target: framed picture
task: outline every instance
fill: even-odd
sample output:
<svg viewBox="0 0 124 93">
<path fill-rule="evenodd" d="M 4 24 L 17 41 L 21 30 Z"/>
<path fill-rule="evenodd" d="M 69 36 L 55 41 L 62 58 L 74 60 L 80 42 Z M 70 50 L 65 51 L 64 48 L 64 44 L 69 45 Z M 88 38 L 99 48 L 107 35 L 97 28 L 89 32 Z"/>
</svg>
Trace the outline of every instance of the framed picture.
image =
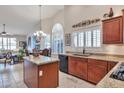
<svg viewBox="0 0 124 93">
<path fill-rule="evenodd" d="M 69 33 L 65 34 L 65 46 L 71 46 L 71 35 L 72 34 Z"/>
<path fill-rule="evenodd" d="M 19 47 L 21 47 L 25 48 L 26 46 L 26 42 L 24 41 L 19 41 Z"/>
</svg>

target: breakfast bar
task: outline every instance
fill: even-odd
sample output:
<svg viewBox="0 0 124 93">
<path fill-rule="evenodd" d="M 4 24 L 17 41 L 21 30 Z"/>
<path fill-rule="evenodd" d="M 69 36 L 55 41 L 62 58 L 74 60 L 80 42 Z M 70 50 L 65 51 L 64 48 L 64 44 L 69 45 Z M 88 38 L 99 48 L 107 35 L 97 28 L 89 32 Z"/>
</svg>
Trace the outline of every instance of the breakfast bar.
<svg viewBox="0 0 124 93">
<path fill-rule="evenodd" d="M 24 63 L 23 67 L 24 71 L 24 81 L 26 85 L 30 88 L 53 88 L 58 87 L 59 83 L 59 68 L 58 63 L 59 65 L 59 60 L 57 58 L 53 58 L 44 56 L 41 56 L 35 57 L 31 55 L 29 56 L 24 57 Z"/>
</svg>

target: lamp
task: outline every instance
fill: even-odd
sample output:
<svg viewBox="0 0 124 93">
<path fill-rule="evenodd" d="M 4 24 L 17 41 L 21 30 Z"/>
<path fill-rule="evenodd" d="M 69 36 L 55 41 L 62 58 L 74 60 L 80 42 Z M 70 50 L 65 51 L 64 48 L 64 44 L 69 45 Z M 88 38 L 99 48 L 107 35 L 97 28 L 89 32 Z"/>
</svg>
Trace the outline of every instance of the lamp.
<svg viewBox="0 0 124 93">
<path fill-rule="evenodd" d="M 41 17 L 41 5 L 39 5 L 39 9 L 40 17 L 40 30 L 35 32 L 36 33 L 33 33 L 34 36 L 41 37 L 45 37 L 46 36 L 46 32 L 45 34 L 42 30 Z"/>
</svg>

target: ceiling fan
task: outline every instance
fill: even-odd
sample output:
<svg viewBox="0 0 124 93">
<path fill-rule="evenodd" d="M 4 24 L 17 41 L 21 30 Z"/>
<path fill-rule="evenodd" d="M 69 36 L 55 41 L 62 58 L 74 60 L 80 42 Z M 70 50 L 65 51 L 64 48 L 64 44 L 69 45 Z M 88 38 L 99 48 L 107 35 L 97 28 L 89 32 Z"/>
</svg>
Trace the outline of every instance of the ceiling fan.
<svg viewBox="0 0 124 93">
<path fill-rule="evenodd" d="M 0 33 L 0 35 L 6 36 L 9 35 L 13 35 L 11 34 L 6 32 L 5 29 L 5 24 L 3 24 L 3 32 Z"/>
</svg>

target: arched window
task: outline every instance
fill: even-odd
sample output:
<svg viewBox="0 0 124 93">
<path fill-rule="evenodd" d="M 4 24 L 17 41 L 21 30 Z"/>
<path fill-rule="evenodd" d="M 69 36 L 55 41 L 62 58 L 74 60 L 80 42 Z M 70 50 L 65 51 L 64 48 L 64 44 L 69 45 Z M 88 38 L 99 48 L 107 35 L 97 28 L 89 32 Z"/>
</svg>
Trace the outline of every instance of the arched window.
<svg viewBox="0 0 124 93">
<path fill-rule="evenodd" d="M 56 54 L 61 53 L 63 53 L 64 49 L 64 35 L 63 26 L 60 24 L 58 23 L 54 25 L 52 31 L 52 53 Z"/>
</svg>

